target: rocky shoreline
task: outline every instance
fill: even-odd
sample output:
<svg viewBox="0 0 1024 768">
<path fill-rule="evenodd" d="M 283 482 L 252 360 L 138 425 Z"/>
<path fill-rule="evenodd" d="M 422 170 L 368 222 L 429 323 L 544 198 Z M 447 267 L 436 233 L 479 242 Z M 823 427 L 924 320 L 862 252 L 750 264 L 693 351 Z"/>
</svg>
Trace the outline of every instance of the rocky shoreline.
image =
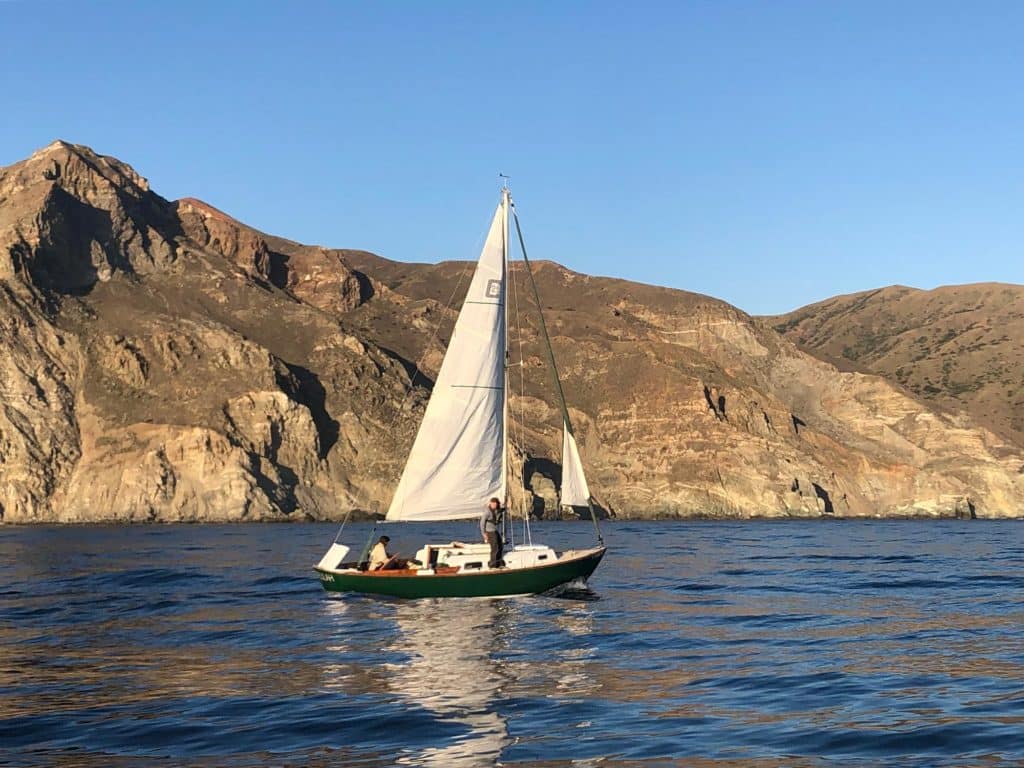
<svg viewBox="0 0 1024 768">
<path fill-rule="evenodd" d="M 613 532 L 617 524 L 701 522 L 776 522 L 780 523 L 816 521 L 828 523 L 883 521 L 914 522 L 967 520 L 980 521 L 992 520 L 1009 521 L 1024 521 L 1024 515 L 1008 515 L 986 518 L 967 518 L 950 514 L 932 515 L 917 513 L 898 515 L 848 516 L 824 515 L 817 516 L 749 514 L 745 515 L 719 516 L 698 513 L 684 517 L 620 517 L 603 520 L 602 525 L 610 524 Z M 319 519 L 297 515 L 257 521 L 244 519 L 224 520 L 132 520 L 128 521 L 91 516 L 73 522 L 36 520 L 4 523 L 8 526 L 94 526 L 115 525 L 146 526 L 181 525 L 299 525 L 313 523 L 342 523 L 344 518 Z M 350 516 L 349 522 L 384 522 L 384 516 L 381 512 Z M 590 529 L 590 521 L 586 518 L 561 518 L 556 521 L 584 524 Z M 542 525 L 552 521 L 535 520 L 534 525 Z M 472 521 L 467 521 L 467 525 L 472 525 Z"/>
</svg>

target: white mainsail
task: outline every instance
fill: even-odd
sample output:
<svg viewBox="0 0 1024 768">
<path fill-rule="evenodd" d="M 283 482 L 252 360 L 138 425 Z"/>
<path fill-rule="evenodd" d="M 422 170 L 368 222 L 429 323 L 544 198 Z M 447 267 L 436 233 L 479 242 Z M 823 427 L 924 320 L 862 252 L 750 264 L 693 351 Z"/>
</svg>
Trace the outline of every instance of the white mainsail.
<svg viewBox="0 0 1024 768">
<path fill-rule="evenodd" d="M 386 518 L 390 521 L 457 520 L 480 516 L 490 496 L 505 500 L 507 483 L 505 454 L 506 262 L 508 223 L 508 198 L 505 192 L 498 206 L 421 424 Z"/>
<path fill-rule="evenodd" d="M 560 499 L 561 504 L 567 506 L 588 506 L 591 496 L 580 457 L 576 441 L 567 424 L 563 424 L 562 469 L 562 479 Z"/>
</svg>

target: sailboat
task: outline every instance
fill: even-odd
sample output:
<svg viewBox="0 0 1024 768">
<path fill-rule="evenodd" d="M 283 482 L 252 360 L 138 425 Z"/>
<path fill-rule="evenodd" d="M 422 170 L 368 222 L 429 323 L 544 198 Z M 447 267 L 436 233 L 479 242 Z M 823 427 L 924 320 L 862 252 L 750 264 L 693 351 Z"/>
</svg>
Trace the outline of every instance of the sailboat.
<svg viewBox="0 0 1024 768">
<path fill-rule="evenodd" d="M 514 221 L 525 269 L 537 305 L 538 321 L 562 415 L 562 461 L 561 506 L 588 507 L 597 538 L 595 546 L 558 552 L 548 546 L 530 543 L 508 546 L 498 567 L 489 566 L 489 544 L 455 542 L 425 544 L 403 568 L 369 570 L 365 561 L 370 541 L 356 560 L 347 560 L 351 548 L 339 542 L 341 531 L 315 569 L 326 591 L 355 592 L 408 598 L 505 596 L 539 594 L 568 583 L 583 582 L 591 576 L 606 552 L 569 416 L 514 203 L 505 184 L 421 423 L 384 521 L 428 522 L 479 519 L 489 499 L 498 498 L 508 508 L 510 471 L 508 322 L 509 224 Z M 506 530 L 511 533 L 511 517 L 505 513 Z M 529 515 L 524 509 L 524 525 L 529 526 Z"/>
</svg>

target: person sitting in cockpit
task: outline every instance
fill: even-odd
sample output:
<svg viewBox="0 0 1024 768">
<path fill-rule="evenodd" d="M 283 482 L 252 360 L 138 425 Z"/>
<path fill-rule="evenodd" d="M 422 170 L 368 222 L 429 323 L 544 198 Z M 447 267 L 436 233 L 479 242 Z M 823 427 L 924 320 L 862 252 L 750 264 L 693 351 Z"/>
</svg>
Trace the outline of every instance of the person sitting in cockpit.
<svg viewBox="0 0 1024 768">
<path fill-rule="evenodd" d="M 368 570 L 373 571 L 386 569 L 394 557 L 387 552 L 387 545 L 391 539 L 387 536 L 383 534 L 370 552 L 369 565 Z"/>
<path fill-rule="evenodd" d="M 383 535 L 372 549 L 370 554 L 368 571 L 385 570 L 394 570 L 408 568 L 411 561 L 401 558 L 396 554 L 390 554 L 387 550 L 387 545 L 391 539 L 387 536 Z"/>
</svg>

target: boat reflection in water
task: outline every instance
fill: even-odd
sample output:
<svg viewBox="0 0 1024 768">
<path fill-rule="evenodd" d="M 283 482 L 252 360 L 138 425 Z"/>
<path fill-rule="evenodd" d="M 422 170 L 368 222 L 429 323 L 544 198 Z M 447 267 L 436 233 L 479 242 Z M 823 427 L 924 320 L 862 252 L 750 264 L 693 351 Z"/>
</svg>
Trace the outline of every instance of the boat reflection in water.
<svg viewBox="0 0 1024 768">
<path fill-rule="evenodd" d="M 518 600 L 458 600 L 430 599 L 413 601 L 325 600 L 325 612 L 338 628 L 326 650 L 336 657 L 323 667 L 323 689 L 347 696 L 383 695 L 399 705 L 402 715 L 392 724 L 395 734 L 404 733 L 404 742 L 388 760 L 397 764 L 454 767 L 493 764 L 510 741 L 505 718 L 496 711 L 495 703 L 510 682 L 509 666 L 494 658 L 504 648 L 521 611 Z M 423 738 L 410 738 L 413 729 Z"/>
<path fill-rule="evenodd" d="M 505 669 L 492 655 L 500 650 L 517 614 L 516 602 L 505 600 L 454 601 L 439 599 L 404 602 L 396 606 L 397 635 L 389 645 L 389 652 L 406 656 L 407 662 L 394 665 L 389 684 L 394 693 L 415 706 L 426 708 L 444 720 L 453 720 L 467 727 L 466 735 L 445 746 L 433 746 L 397 761 L 401 764 L 435 766 L 470 766 L 496 762 L 509 740 L 507 723 L 493 706 L 501 690 L 510 680 Z"/>
</svg>

